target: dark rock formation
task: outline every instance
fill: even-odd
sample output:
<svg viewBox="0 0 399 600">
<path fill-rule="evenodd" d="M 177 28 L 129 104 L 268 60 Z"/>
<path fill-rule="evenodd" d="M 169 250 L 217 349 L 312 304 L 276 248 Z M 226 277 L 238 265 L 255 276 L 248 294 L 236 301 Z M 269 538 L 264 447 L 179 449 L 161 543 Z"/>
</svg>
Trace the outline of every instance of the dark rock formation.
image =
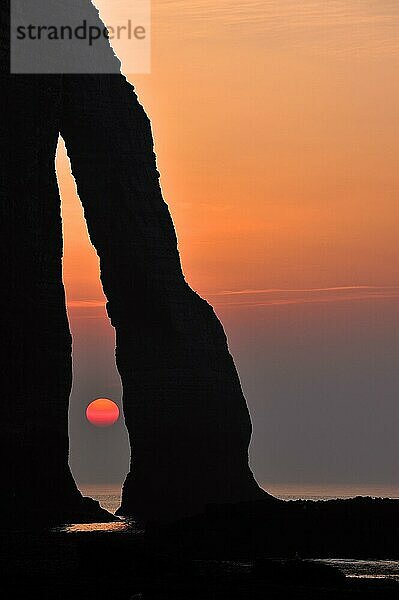
<svg viewBox="0 0 399 600">
<path fill-rule="evenodd" d="M 254 562 L 253 573 L 257 580 L 263 581 L 272 584 L 278 584 L 284 581 L 286 585 L 317 586 L 340 586 L 345 584 L 345 576 L 335 567 L 321 563 L 317 563 L 305 560 L 297 559 L 282 560 L 270 559 L 259 559 Z"/>
<path fill-rule="evenodd" d="M 191 560 L 188 554 L 159 553 L 157 546 L 152 546 L 140 536 L 113 533 L 71 534 L 59 532 L 40 532 L 39 535 L 9 534 L 3 546 L 0 533 L 0 565 L 2 590 L 11 590 L 12 598 L 28 598 L 36 594 L 40 599 L 79 600 L 220 600 L 256 600 L 292 598 L 296 600 L 398 600 L 399 583 L 391 580 L 371 579 L 360 580 L 343 577 L 336 569 L 302 560 L 276 560 L 260 558 L 254 561 L 244 556 L 239 560 Z"/>
<path fill-rule="evenodd" d="M 318 558 L 399 559 L 399 500 L 361 497 L 350 499 L 341 499 L 325 501 L 265 501 L 209 507 L 204 514 L 181 520 L 170 525 L 147 524 L 146 535 L 159 550 L 178 551 L 184 555 L 198 558 L 231 559 L 262 556 L 294 558 L 299 555 L 303 558 Z"/>
<path fill-rule="evenodd" d="M 62 240 L 60 204 L 54 165 L 55 153 L 60 126 L 62 100 L 60 76 L 9 75 L 9 8 L 5 2 L 1 4 L 1 139 L 2 143 L 1 166 L 1 209 L 0 259 L 1 303 L 0 307 L 2 360 L 1 367 L 2 406 L 0 426 L 1 484 L 0 502 L 3 516 L 26 521 L 45 518 L 48 522 L 104 520 L 114 518 L 90 499 L 83 499 L 76 487 L 68 466 L 68 405 L 72 379 L 71 340 L 66 313 L 62 274 Z"/>
<path fill-rule="evenodd" d="M 8 48 L 3 45 L 1 72 L 3 103 L 1 136 L 5 145 L 2 156 L 1 260 L 3 348 L 2 381 L 3 404 L 0 437 L 2 455 L 1 500 L 14 512 L 52 513 L 64 521 L 85 508 L 68 468 L 68 400 L 71 384 L 71 340 L 65 308 L 65 298 L 61 275 L 62 237 L 59 198 L 54 166 L 55 151 L 59 132 L 65 140 L 92 241 L 101 259 L 101 280 L 108 299 L 108 311 L 117 335 L 117 363 L 123 382 L 124 410 L 132 448 L 132 465 L 124 486 L 120 513 L 153 519 L 201 512 L 209 503 L 231 503 L 265 497 L 249 470 L 247 451 L 252 427 L 234 363 L 228 351 L 225 334 L 211 307 L 187 286 L 182 273 L 172 220 L 162 197 L 156 165 L 150 123 L 131 86 L 121 74 L 41 75 L 9 75 Z M 106 60 L 116 72 L 120 66 L 109 47 L 100 46 Z M 87 11 L 93 19 L 93 10 L 89 2 L 73 3 Z"/>
</svg>

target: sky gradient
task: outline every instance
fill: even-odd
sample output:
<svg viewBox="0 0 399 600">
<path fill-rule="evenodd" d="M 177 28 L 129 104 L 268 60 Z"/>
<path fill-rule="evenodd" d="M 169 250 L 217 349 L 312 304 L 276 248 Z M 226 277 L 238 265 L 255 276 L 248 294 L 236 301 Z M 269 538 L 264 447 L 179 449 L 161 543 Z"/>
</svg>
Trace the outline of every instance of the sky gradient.
<svg viewBox="0 0 399 600">
<path fill-rule="evenodd" d="M 399 440 L 397 433 L 399 378 L 397 366 L 399 346 L 398 205 L 399 98 L 398 61 L 399 8 L 397 2 L 357 0 L 339 1 L 195 1 L 153 0 L 152 74 L 129 77 L 152 121 L 162 187 L 176 226 L 184 271 L 191 286 L 213 304 L 226 329 L 253 418 L 252 466 L 260 483 L 396 485 L 397 481 Z M 120 402 L 120 384 L 113 360 L 113 333 L 105 314 L 96 254 L 90 245 L 62 142 L 56 159 L 62 197 L 65 241 L 64 275 L 74 344 L 75 383 L 71 400 L 71 465 L 79 482 L 121 482 L 127 469 L 128 449 L 126 433 L 121 422 L 106 430 L 91 429 L 83 414 L 88 403 L 98 396 Z"/>
</svg>

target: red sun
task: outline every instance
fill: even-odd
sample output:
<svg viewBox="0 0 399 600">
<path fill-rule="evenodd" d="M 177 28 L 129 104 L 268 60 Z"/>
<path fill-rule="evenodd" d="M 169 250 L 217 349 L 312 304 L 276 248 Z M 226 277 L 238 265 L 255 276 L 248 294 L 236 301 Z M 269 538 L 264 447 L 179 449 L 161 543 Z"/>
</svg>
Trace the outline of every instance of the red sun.
<svg viewBox="0 0 399 600">
<path fill-rule="evenodd" d="M 89 422 L 98 427 L 107 427 L 112 425 L 119 419 L 119 409 L 116 403 L 106 398 L 98 398 L 89 404 L 86 410 L 86 416 Z"/>
</svg>

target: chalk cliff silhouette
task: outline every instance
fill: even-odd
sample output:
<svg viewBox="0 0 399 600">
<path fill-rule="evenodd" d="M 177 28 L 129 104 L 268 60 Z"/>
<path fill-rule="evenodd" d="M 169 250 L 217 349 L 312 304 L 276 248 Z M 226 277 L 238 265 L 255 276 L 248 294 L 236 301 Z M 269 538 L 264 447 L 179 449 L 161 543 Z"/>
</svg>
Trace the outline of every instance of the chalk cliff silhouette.
<svg viewBox="0 0 399 600">
<path fill-rule="evenodd" d="M 2 118 L 1 249 L 2 395 L 0 441 L 2 454 L 1 501 L 9 514 L 32 514 L 65 521 L 107 518 L 93 501 L 81 498 L 68 467 L 68 404 L 72 378 L 71 344 L 62 279 L 62 234 L 59 196 L 54 165 L 56 147 L 59 133 L 65 141 L 92 242 L 100 257 L 102 284 L 108 301 L 107 310 L 116 332 L 116 358 L 123 385 L 123 405 L 131 446 L 131 468 L 124 485 L 120 514 L 153 519 L 201 512 L 207 504 L 233 503 L 269 497 L 256 484 L 248 464 L 248 448 L 251 432 L 250 419 L 234 363 L 228 349 L 225 333 L 211 306 L 191 289 L 183 277 L 172 219 L 161 193 L 150 123 L 132 87 L 119 72 L 119 62 L 105 41 L 100 50 L 115 72 L 104 74 L 10 74 L 7 32 L 9 14 L 2 3 L 2 44 L 1 48 Z M 93 19 L 94 9 L 88 1 L 80 3 Z"/>
</svg>

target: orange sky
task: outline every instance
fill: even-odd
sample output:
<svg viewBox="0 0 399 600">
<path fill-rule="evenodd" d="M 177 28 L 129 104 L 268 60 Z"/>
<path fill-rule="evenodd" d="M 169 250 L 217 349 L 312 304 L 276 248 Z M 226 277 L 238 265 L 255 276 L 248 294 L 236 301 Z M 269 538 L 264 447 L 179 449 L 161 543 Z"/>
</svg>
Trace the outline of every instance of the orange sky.
<svg viewBox="0 0 399 600">
<path fill-rule="evenodd" d="M 398 283 L 396 269 L 399 249 L 396 243 L 398 208 L 397 197 L 399 178 L 396 163 L 399 147 L 399 121 L 396 115 L 399 97 L 397 38 L 398 11 L 393 2 L 304 2 L 300 11 L 296 2 L 237 2 L 223 0 L 215 10 L 209 2 L 153 2 L 152 74 L 130 77 L 153 123 L 164 194 L 176 223 L 185 272 L 195 288 L 203 292 L 246 289 L 327 287 L 339 285 L 392 285 Z M 93 255 L 82 233 L 81 213 L 75 200 L 64 152 L 60 152 L 58 164 L 63 200 L 65 239 L 65 277 L 69 299 L 98 299 Z"/>
<path fill-rule="evenodd" d="M 295 316 L 284 307 L 296 304 L 346 302 L 349 313 L 355 315 L 364 299 L 372 299 L 378 312 L 399 297 L 398 261 L 399 173 L 396 162 L 399 152 L 398 3 L 390 0 L 303 0 L 241 0 L 195 1 L 153 0 L 152 70 L 150 75 L 128 75 L 153 123 L 162 186 L 176 226 L 184 270 L 191 286 L 211 300 L 226 321 L 241 363 L 239 325 L 250 320 L 253 331 L 264 328 L 268 307 L 278 308 L 281 322 L 291 323 Z M 57 164 L 62 197 L 65 240 L 64 276 L 74 332 L 82 332 L 92 318 L 107 328 L 104 311 L 96 305 L 102 301 L 95 253 L 89 245 L 64 150 L 60 146 Z M 339 318 L 332 309 L 331 318 Z"/>
</svg>

